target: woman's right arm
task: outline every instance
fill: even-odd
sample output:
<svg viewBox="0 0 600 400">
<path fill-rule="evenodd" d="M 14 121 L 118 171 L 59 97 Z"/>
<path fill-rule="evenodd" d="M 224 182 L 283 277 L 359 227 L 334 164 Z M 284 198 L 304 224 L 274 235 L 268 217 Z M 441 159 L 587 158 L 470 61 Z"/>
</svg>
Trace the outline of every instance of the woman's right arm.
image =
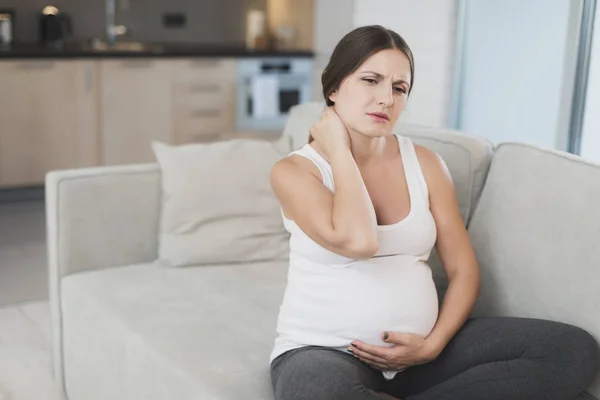
<svg viewBox="0 0 600 400">
<path fill-rule="evenodd" d="M 319 172 L 312 162 L 300 156 L 292 156 L 284 158 L 274 165 L 271 172 L 271 185 L 282 206 L 285 215 L 292 220 L 315 242 L 335 253 L 352 259 L 363 259 L 372 257 L 378 250 L 376 217 L 373 206 L 359 170 L 350 151 L 345 148 L 341 148 L 328 154 L 335 182 L 335 192 L 333 193 L 323 184 Z"/>
</svg>

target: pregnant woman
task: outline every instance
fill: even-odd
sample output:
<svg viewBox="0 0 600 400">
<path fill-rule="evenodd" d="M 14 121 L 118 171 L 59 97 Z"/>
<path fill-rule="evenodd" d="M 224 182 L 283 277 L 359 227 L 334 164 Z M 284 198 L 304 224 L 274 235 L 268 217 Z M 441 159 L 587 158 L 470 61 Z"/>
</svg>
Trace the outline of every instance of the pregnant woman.
<svg viewBox="0 0 600 400">
<path fill-rule="evenodd" d="M 579 328 L 556 322 L 519 318 L 468 319 L 479 289 L 479 273 L 475 256 L 459 211 L 451 178 L 442 159 L 434 152 L 391 132 L 405 105 L 416 81 L 412 51 L 398 34 L 379 26 L 365 26 L 350 32 L 338 43 L 322 76 L 323 93 L 327 106 L 318 122 L 311 128 L 308 143 L 273 166 L 271 177 L 273 190 L 281 203 L 285 228 L 290 232 L 290 261 L 288 283 L 279 314 L 275 344 L 271 357 L 271 377 L 276 400 L 477 399 L 544 399 L 571 400 L 591 383 L 599 368 L 599 349 L 593 337 Z M 450 286 L 438 311 L 438 297 L 427 260 L 434 245 L 441 256 Z"/>
</svg>

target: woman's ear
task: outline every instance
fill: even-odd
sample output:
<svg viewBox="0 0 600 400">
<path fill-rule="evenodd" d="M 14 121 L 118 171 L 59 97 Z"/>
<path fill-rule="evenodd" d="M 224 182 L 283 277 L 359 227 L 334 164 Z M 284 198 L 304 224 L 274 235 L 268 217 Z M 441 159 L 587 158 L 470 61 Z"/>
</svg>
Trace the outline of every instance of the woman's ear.
<svg viewBox="0 0 600 400">
<path fill-rule="evenodd" d="M 328 97 L 331 102 L 335 103 L 335 102 L 337 95 L 337 90 L 333 90 L 329 96 Z"/>
</svg>

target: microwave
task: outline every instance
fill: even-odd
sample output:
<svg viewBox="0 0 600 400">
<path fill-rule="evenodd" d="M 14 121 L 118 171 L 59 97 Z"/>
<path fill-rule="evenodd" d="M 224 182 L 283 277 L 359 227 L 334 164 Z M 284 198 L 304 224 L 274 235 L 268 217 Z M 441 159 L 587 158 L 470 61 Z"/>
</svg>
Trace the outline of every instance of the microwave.
<svg viewBox="0 0 600 400">
<path fill-rule="evenodd" d="M 252 58 L 240 60 L 237 69 L 236 124 L 237 131 L 274 131 L 280 133 L 284 127 L 292 107 L 296 105 L 310 101 L 311 97 L 313 66 L 313 59 L 299 58 L 275 57 L 271 58 Z"/>
</svg>

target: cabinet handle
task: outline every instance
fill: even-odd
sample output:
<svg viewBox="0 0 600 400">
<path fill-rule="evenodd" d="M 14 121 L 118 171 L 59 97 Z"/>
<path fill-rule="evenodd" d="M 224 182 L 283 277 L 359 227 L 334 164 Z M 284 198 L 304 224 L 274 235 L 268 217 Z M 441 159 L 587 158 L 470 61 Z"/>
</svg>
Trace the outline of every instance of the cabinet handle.
<svg viewBox="0 0 600 400">
<path fill-rule="evenodd" d="M 221 88 L 221 86 L 213 84 L 196 84 L 198 85 L 193 85 L 189 86 L 189 92 L 193 93 L 208 92 L 219 92 Z"/>
<path fill-rule="evenodd" d="M 15 68 L 25 70 L 44 69 L 51 69 L 55 67 L 55 63 L 52 61 L 34 61 L 32 62 L 22 62 L 17 64 Z"/>
<path fill-rule="evenodd" d="M 217 60 L 193 60 L 189 63 L 190 67 L 197 68 L 208 68 L 206 67 L 214 68 L 219 67 L 221 61 Z"/>
<path fill-rule="evenodd" d="M 85 93 L 87 94 L 91 93 L 93 84 L 93 71 L 91 66 L 86 66 L 84 75 L 85 85 Z"/>
<path fill-rule="evenodd" d="M 121 64 L 122 67 L 127 68 L 147 68 L 152 67 L 154 63 L 153 62 L 152 60 L 133 60 L 129 61 L 123 61 Z"/>
<path fill-rule="evenodd" d="M 221 115 L 221 110 L 194 110 L 190 112 L 190 116 L 193 117 L 197 118 L 208 117 L 216 117 L 220 115 Z"/>
</svg>

